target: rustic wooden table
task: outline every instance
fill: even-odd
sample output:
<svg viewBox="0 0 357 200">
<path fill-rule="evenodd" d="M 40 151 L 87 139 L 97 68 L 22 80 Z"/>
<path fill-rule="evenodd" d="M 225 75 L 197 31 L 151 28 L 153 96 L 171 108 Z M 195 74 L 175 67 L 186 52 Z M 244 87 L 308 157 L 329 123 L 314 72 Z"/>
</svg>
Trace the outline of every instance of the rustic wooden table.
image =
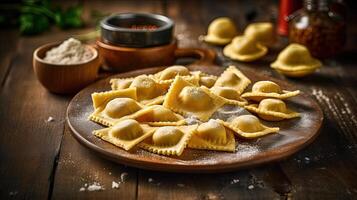
<svg viewBox="0 0 357 200">
<path fill-rule="evenodd" d="M 12 30 L 2 30 L 0 40 L 0 164 L 0 199 L 75 199 L 79 198 L 98 199 L 270 199 L 356 199 L 357 191 L 357 159 L 356 155 L 357 127 L 357 78 L 356 37 L 357 29 L 350 24 L 349 35 L 345 53 L 335 59 L 325 60 L 323 69 L 310 77 L 299 79 L 287 79 L 271 70 L 268 65 L 276 56 L 276 52 L 271 53 L 262 61 L 251 64 L 233 63 L 242 68 L 255 68 L 262 73 L 286 80 L 303 88 L 306 92 L 310 92 L 323 109 L 325 120 L 319 137 L 305 149 L 285 160 L 252 168 L 228 173 L 210 174 L 181 174 L 146 171 L 117 164 L 101 158 L 81 145 L 73 138 L 65 121 L 66 108 L 72 96 L 62 96 L 49 93 L 37 81 L 32 69 L 32 53 L 35 48 L 46 43 L 65 39 L 72 35 L 87 32 L 90 28 L 67 31 L 54 30 L 35 37 L 22 37 Z M 86 17 L 91 9 L 101 10 L 109 13 L 134 11 L 139 12 L 152 12 L 164 14 L 174 19 L 176 23 L 176 34 L 181 46 L 215 48 L 201 43 L 197 40 L 198 36 L 206 32 L 206 27 L 213 18 L 220 16 L 231 16 L 242 30 L 254 15 L 253 9 L 257 10 L 256 20 L 269 20 L 275 17 L 277 12 L 277 3 L 266 1 L 255 1 L 253 6 L 249 1 L 158 1 L 90 1 L 84 3 Z M 92 192 L 86 191 L 80 192 L 81 188 L 96 183 L 100 184 L 105 190 Z M 218 63 L 225 65 L 233 62 L 221 56 L 221 49 L 216 48 L 219 56 Z M 124 178 L 118 189 L 112 189 L 112 181 L 119 182 Z M 349 19 L 355 18 L 357 13 L 350 13 Z M 53 117 L 54 121 L 47 121 L 49 117 Z"/>
</svg>

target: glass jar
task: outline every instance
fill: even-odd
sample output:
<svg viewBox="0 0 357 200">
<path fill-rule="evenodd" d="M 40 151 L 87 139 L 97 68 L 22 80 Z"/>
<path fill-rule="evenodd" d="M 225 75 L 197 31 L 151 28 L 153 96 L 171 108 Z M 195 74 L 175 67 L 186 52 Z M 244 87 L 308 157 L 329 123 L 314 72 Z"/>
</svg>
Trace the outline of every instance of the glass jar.
<svg viewBox="0 0 357 200">
<path fill-rule="evenodd" d="M 298 43 L 306 46 L 314 57 L 325 58 L 334 56 L 341 51 L 345 43 L 346 37 L 346 28 L 344 20 L 339 14 L 330 11 L 328 5 L 328 0 L 304 0 L 304 8 L 296 13 L 289 23 L 289 39 L 290 43 Z"/>
</svg>

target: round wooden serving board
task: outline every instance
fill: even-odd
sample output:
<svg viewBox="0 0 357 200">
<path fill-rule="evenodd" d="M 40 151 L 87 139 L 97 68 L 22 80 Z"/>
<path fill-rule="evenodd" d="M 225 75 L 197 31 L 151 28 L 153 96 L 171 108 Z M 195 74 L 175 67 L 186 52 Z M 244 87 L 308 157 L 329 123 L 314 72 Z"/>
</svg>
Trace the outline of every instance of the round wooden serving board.
<svg viewBox="0 0 357 200">
<path fill-rule="evenodd" d="M 280 127 L 279 133 L 265 136 L 256 140 L 237 140 L 237 145 L 235 153 L 204 150 L 185 149 L 183 154 L 179 157 L 171 157 L 154 154 L 138 148 L 128 152 L 102 140 L 93 135 L 91 131 L 104 127 L 100 125 L 88 120 L 88 116 L 93 112 L 93 108 L 91 98 L 91 93 L 110 90 L 109 79 L 116 77 L 131 77 L 143 74 L 149 74 L 157 72 L 164 68 L 149 68 L 120 74 L 101 80 L 91 85 L 84 89 L 75 96 L 70 103 L 67 110 L 67 121 L 72 131 L 74 137 L 82 144 L 109 159 L 122 164 L 139 168 L 162 171 L 181 172 L 218 172 L 234 170 L 268 162 L 283 159 L 303 148 L 314 140 L 318 134 L 323 119 L 323 115 L 321 110 L 317 103 L 308 95 L 303 92 L 299 96 L 291 98 L 287 102 L 289 107 L 301 113 L 301 117 L 294 119 L 271 123 L 262 120 L 263 124 Z M 290 90 L 297 89 L 284 81 L 275 79 L 251 70 L 240 70 L 254 82 L 261 80 L 271 80 L 281 85 L 283 89 Z M 223 67 L 212 66 L 212 67 L 189 66 L 190 70 L 200 70 L 209 74 L 219 75 L 224 71 Z"/>
</svg>

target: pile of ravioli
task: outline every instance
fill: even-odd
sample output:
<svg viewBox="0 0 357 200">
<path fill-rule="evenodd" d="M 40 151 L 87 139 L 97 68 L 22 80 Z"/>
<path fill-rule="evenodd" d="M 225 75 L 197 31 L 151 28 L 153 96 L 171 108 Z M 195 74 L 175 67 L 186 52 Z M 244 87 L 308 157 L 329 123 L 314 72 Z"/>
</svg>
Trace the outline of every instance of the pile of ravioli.
<svg viewBox="0 0 357 200">
<path fill-rule="evenodd" d="M 243 73 L 234 66 L 229 66 L 219 77 L 207 74 L 200 71 L 189 71 L 186 67 L 175 65 L 167 68 L 157 73 L 128 78 L 116 78 L 110 80 L 112 90 L 92 94 L 94 111 L 88 119 L 107 127 L 102 129 L 93 131 L 94 135 L 118 147 L 128 151 L 136 147 L 141 148 L 150 152 L 168 156 L 173 155 L 180 156 L 186 148 L 196 149 L 235 152 L 238 139 L 251 139 L 278 132 L 279 127 L 269 127 L 261 123 L 259 118 L 269 121 L 279 121 L 299 117 L 299 113 L 287 108 L 285 99 L 298 95 L 300 91 L 290 91 L 282 90 L 278 84 L 270 81 L 261 81 L 254 83 L 251 91 L 243 93 L 252 82 Z M 214 113 L 218 112 L 225 106 L 230 106 L 244 108 L 253 114 L 233 115 L 225 119 L 215 118 Z"/>
</svg>

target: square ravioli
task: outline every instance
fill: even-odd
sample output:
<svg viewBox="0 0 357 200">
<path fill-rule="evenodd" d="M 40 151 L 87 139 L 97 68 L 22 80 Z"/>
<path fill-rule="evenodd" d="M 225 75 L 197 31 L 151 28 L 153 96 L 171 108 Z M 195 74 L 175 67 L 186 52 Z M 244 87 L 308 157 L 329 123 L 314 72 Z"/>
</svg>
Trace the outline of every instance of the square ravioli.
<svg viewBox="0 0 357 200">
<path fill-rule="evenodd" d="M 161 104 L 163 101 L 164 96 L 170 86 L 171 83 L 167 82 L 159 82 L 155 80 L 152 76 L 145 75 L 141 75 L 134 78 L 116 79 L 112 79 L 110 80 L 111 86 L 113 90 L 120 88 L 136 88 L 137 96 L 137 100 L 142 104 L 146 105 L 150 105 Z"/>
<path fill-rule="evenodd" d="M 130 88 L 128 89 L 120 90 L 98 93 L 92 93 L 92 99 L 94 108 L 94 112 L 88 118 L 93 121 L 101 124 L 107 126 L 111 126 L 121 118 L 125 116 L 136 112 L 142 109 L 144 105 L 142 105 L 135 100 L 136 96 L 136 88 Z"/>
<path fill-rule="evenodd" d="M 236 145 L 235 144 L 235 140 L 233 132 L 229 129 L 225 127 L 221 121 L 211 119 L 208 122 L 200 124 L 197 129 L 197 130 L 192 136 L 188 144 L 188 147 L 194 149 L 216 150 L 219 151 L 227 151 L 234 152 L 235 150 Z"/>
<path fill-rule="evenodd" d="M 127 119 L 129 120 L 124 120 L 117 123 L 113 126 L 111 127 L 93 131 L 93 134 L 98 137 L 110 143 L 115 145 L 128 151 L 129 150 L 142 141 L 152 135 L 156 128 L 143 124 L 131 119 Z"/>
<path fill-rule="evenodd" d="M 175 155 L 180 156 L 183 152 L 187 145 L 192 135 L 197 130 L 197 125 L 192 125 L 188 126 L 165 126 L 157 128 L 152 135 L 138 145 L 142 148 L 151 152 L 163 155 Z"/>
<path fill-rule="evenodd" d="M 184 115 L 192 115 L 197 118 L 203 121 L 207 121 L 212 114 L 219 108 L 227 102 L 223 98 L 214 94 L 207 88 L 202 86 L 198 87 L 186 81 L 182 77 L 177 76 L 171 86 L 165 98 L 163 105 L 164 106 L 174 111 Z"/>
<path fill-rule="evenodd" d="M 251 82 L 243 73 L 234 66 L 229 66 L 219 77 L 216 82 L 215 81 L 214 87 L 228 87 L 233 89 L 236 90 L 239 95 L 242 93 Z"/>
</svg>

